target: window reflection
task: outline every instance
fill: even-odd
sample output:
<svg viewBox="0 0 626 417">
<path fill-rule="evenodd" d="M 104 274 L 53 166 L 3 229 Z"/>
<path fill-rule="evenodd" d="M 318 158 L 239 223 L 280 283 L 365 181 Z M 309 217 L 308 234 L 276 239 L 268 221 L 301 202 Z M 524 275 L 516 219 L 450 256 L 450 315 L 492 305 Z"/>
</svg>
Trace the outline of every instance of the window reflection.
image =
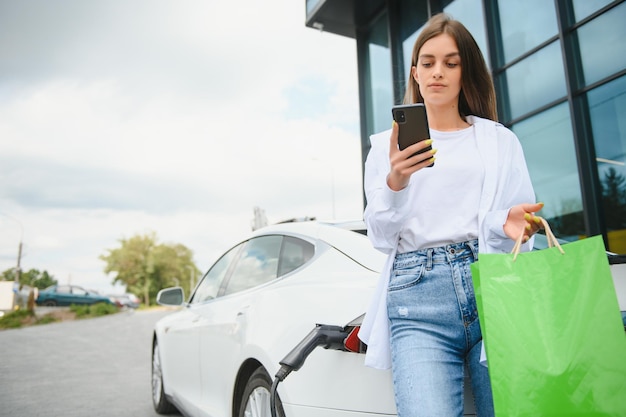
<svg viewBox="0 0 626 417">
<path fill-rule="evenodd" d="M 545 206 L 541 213 L 550 223 L 556 234 L 562 238 L 572 237 L 575 239 L 585 231 L 582 213 L 582 201 L 572 129 L 568 106 L 564 103 L 514 125 L 513 130 L 519 138 L 523 147 L 529 170 L 538 201 L 544 202 Z"/>
<path fill-rule="evenodd" d="M 87 291 L 81 288 L 75 287 L 73 287 L 72 290 L 72 294 L 76 295 L 80 295 L 83 296 L 87 295 Z"/>
<path fill-rule="evenodd" d="M 70 286 L 57 286 L 56 291 L 56 293 L 69 294 L 72 292 Z"/>
<path fill-rule="evenodd" d="M 277 277 L 279 255 L 282 241 L 282 236 L 265 236 L 252 239 L 246 243 L 240 256 L 230 277 L 224 294 L 230 294 L 254 287 L 270 281 Z"/>
<path fill-rule="evenodd" d="M 278 272 L 278 276 L 280 277 L 298 268 L 311 259 L 314 253 L 314 246 L 310 243 L 300 239 L 286 236 L 283 241 Z"/>
<path fill-rule="evenodd" d="M 412 55 L 414 44 L 419 34 L 423 28 L 422 25 L 418 30 L 414 32 L 411 36 L 403 40 L 402 44 L 405 78 L 408 79 L 409 71 L 412 65 Z M 404 87 L 406 88 L 406 84 Z"/>
<path fill-rule="evenodd" d="M 586 86 L 626 68 L 626 32 L 626 2 L 618 6 L 589 22 L 578 29 L 578 36 Z"/>
<path fill-rule="evenodd" d="M 460 21 L 469 31 L 473 35 L 482 53 L 489 68 L 490 62 L 488 58 L 487 40 L 485 30 L 485 24 L 482 9 L 482 0 L 456 0 L 444 8 L 444 12 L 448 13 L 455 19 Z"/>
<path fill-rule="evenodd" d="M 518 57 L 541 44 L 556 34 L 558 29 L 554 2 L 542 0 L 528 0 L 522 1 L 498 0 L 500 23 L 505 60 L 504 64 Z"/>
<path fill-rule="evenodd" d="M 399 5 L 400 31 L 402 46 L 403 59 L 404 83 L 409 78 L 409 69 L 411 68 L 412 52 L 415 41 L 429 17 L 428 12 L 428 7 L 427 2 L 416 2 L 412 0 L 400 0 Z"/>
<path fill-rule="evenodd" d="M 513 119 L 551 102 L 566 95 L 566 86 L 561 52 L 558 41 L 549 45 L 510 68 L 506 72 L 506 76 L 509 95 L 511 115 L 504 115 L 508 118 Z"/>
<path fill-rule="evenodd" d="M 320 4 L 321 0 L 306 0 L 306 13 L 309 14 Z"/>
<path fill-rule="evenodd" d="M 198 303 L 210 300 L 216 298 L 222 283 L 224 281 L 230 265 L 243 245 L 242 243 L 229 251 L 220 258 L 210 269 L 199 284 L 192 297 L 189 303 Z"/>
<path fill-rule="evenodd" d="M 591 14 L 596 11 L 610 3 L 613 0 L 572 0 L 573 5 L 574 9 L 575 18 L 577 22 L 583 19 Z"/>
<path fill-rule="evenodd" d="M 367 109 L 368 134 L 379 132 L 388 129 L 391 123 L 391 109 L 393 102 L 391 60 L 387 30 L 387 22 L 386 15 L 379 19 L 372 29 L 368 41 L 367 58 L 368 80 Z"/>
<path fill-rule="evenodd" d="M 408 78 L 408 72 L 411 66 L 412 50 L 415 42 L 424 25 L 428 19 L 428 10 L 426 2 L 415 2 L 411 0 L 405 0 L 400 2 L 401 36 L 402 44 L 403 62 L 405 74 L 405 79 Z M 444 12 L 449 14 L 452 18 L 460 21 L 470 32 L 476 40 L 488 66 L 490 66 L 490 62 L 487 54 L 487 40 L 485 30 L 485 24 L 482 9 L 482 2 L 479 0 L 455 0 L 444 8 Z"/>
<path fill-rule="evenodd" d="M 626 253 L 626 77 L 622 77 L 607 84 L 590 91 L 588 95 L 592 128 L 598 165 L 598 171 L 602 189 L 603 199 L 603 208 L 608 235 L 609 250 L 618 253 Z"/>
</svg>

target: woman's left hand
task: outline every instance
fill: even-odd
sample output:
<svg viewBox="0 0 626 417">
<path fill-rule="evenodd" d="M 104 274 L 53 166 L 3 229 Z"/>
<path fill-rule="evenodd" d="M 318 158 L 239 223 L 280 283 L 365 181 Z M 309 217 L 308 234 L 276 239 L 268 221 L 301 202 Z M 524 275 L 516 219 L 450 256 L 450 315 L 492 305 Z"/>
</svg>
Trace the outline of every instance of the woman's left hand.
<svg viewBox="0 0 626 417">
<path fill-rule="evenodd" d="M 543 227 L 539 217 L 534 214 L 539 211 L 544 207 L 544 203 L 537 203 L 535 204 L 522 204 L 514 206 L 509 210 L 508 216 L 504 226 L 504 231 L 507 236 L 516 241 L 523 230 L 524 235 L 521 241 L 524 243 L 528 241 L 530 237 Z"/>
</svg>

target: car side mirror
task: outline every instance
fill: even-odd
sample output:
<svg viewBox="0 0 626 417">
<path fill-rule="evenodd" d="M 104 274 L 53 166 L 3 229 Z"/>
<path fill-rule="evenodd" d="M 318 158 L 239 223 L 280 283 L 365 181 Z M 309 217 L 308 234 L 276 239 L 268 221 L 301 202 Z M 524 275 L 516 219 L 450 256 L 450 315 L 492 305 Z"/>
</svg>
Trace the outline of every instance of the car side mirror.
<svg viewBox="0 0 626 417">
<path fill-rule="evenodd" d="M 183 304 L 184 296 L 184 290 L 180 287 L 173 287 L 160 290 L 157 295 L 156 302 L 161 305 L 168 306 L 179 306 Z"/>
</svg>

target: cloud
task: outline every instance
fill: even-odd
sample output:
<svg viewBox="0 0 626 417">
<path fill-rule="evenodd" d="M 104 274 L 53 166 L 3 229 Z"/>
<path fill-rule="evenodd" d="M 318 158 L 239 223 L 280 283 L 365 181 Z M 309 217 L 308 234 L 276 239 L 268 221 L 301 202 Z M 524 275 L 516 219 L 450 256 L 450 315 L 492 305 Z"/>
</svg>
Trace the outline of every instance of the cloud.
<svg viewBox="0 0 626 417">
<path fill-rule="evenodd" d="M 254 206 L 264 209 L 271 223 L 293 217 L 358 218 L 362 213 L 362 193 L 355 41 L 304 27 L 304 2 L 289 0 L 223 2 L 199 0 L 135 0 L 58 1 L 26 0 L 0 3 L 0 212 L 12 217 L 0 216 L 0 271 L 13 267 L 19 238 L 24 242 L 23 268 L 46 270 L 63 282 L 67 281 L 93 288 L 111 288 L 98 256 L 117 245 L 119 239 L 154 230 L 163 242 L 181 243 L 193 250 L 199 267 L 205 270 L 217 256 L 250 230 Z"/>
</svg>

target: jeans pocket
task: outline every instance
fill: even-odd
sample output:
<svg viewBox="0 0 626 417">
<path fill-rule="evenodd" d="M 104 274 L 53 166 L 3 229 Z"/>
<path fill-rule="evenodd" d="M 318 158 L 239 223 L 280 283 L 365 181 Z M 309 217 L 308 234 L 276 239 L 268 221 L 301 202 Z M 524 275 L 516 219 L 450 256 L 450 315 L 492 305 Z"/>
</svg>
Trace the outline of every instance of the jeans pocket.
<svg viewBox="0 0 626 417">
<path fill-rule="evenodd" d="M 425 270 L 425 266 L 423 263 L 407 264 L 406 263 L 399 267 L 395 265 L 390 278 L 388 288 L 389 292 L 405 289 L 414 286 L 420 281 L 424 274 Z"/>
</svg>

